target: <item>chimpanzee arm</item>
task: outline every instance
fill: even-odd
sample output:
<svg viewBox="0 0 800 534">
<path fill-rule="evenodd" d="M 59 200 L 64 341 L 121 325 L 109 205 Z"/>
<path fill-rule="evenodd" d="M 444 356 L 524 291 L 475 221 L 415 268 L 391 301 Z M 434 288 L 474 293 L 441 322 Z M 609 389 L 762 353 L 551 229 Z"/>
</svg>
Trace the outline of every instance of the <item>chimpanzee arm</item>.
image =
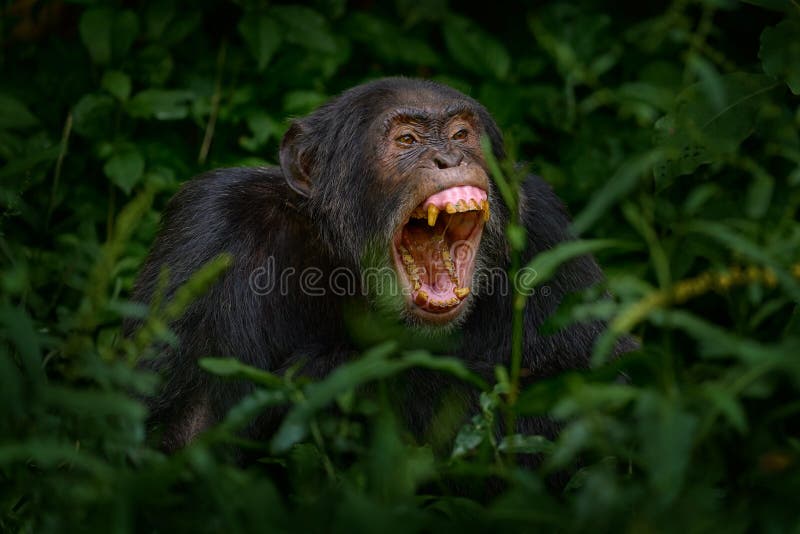
<svg viewBox="0 0 800 534">
<path fill-rule="evenodd" d="M 588 368 L 595 341 L 606 327 L 602 321 L 593 321 L 575 324 L 549 335 L 540 334 L 539 329 L 547 317 L 553 314 L 565 296 L 587 288 L 603 280 L 603 273 L 592 255 L 584 255 L 571 260 L 562 265 L 554 276 L 540 287 L 528 300 L 525 315 L 525 329 L 524 366 L 530 368 L 534 376 L 547 376 L 569 369 Z M 551 186 L 536 176 L 529 176 L 523 184 L 520 204 L 521 220 L 526 230 L 528 241 L 525 261 L 529 261 L 534 256 L 572 238 L 568 231 L 570 219 L 566 209 L 561 200 L 553 192 Z M 618 344 L 614 353 L 618 354 L 634 349 L 637 344 L 626 336 Z"/>
<path fill-rule="evenodd" d="M 178 338 L 178 345 L 161 347 L 157 356 L 142 365 L 161 374 L 164 381 L 155 397 L 149 399 L 152 423 L 163 427 L 168 449 L 179 447 L 195 433 L 222 416 L 230 405 L 244 393 L 245 385 L 228 384 L 224 387 L 198 367 L 197 360 L 203 357 L 235 357 L 251 365 L 269 369 L 280 364 L 281 348 L 289 343 L 285 315 L 271 312 L 269 305 L 279 294 L 261 295 L 250 286 L 251 274 L 268 265 L 271 254 L 290 262 L 282 253 L 293 227 L 290 207 L 285 206 L 286 193 L 283 178 L 276 169 L 238 168 L 214 171 L 187 182 L 169 203 L 163 215 L 162 227 L 136 283 L 132 300 L 149 303 L 158 285 L 161 271 L 165 267 L 170 275 L 164 294 L 165 301 L 203 265 L 222 253 L 231 254 L 233 262 L 229 270 L 170 327 Z M 124 327 L 128 335 L 138 324 L 129 321 Z"/>
</svg>

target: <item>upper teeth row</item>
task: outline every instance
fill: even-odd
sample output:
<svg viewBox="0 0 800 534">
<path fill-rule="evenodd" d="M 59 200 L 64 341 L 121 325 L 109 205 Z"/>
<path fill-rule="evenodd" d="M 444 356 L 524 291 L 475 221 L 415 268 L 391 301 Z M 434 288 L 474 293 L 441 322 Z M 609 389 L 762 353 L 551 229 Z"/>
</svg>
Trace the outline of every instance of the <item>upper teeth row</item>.
<svg viewBox="0 0 800 534">
<path fill-rule="evenodd" d="M 458 212 L 481 211 L 484 213 L 484 220 L 488 221 L 490 214 L 488 200 L 483 200 L 479 203 L 474 199 L 466 200 L 460 199 L 455 204 L 451 203 L 447 203 L 444 209 L 446 213 L 453 214 Z M 416 208 L 412 213 L 412 218 L 427 218 L 428 226 L 435 226 L 440 210 L 433 204 L 427 204 L 427 211 L 423 208 Z"/>
</svg>

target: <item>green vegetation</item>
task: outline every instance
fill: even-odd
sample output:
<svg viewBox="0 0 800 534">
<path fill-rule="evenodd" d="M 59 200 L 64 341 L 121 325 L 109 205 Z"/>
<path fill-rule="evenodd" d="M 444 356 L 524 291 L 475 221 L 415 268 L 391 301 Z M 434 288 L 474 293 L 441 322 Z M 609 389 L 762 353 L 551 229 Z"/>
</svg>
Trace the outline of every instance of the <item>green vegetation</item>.
<svg viewBox="0 0 800 534">
<path fill-rule="evenodd" d="M 185 2 L 162 0 L 139 2 L 5 2 L 0 18 L 0 496 L 0 531 L 358 531 L 409 532 L 507 530 L 677 532 L 800 532 L 800 133 L 800 4 L 795 0 L 679 0 L 658 7 L 649 2 L 491 3 L 464 11 L 456 2 L 352 2 L 321 0 L 301 5 L 266 5 L 256 0 Z M 516 392 L 520 368 L 511 353 L 494 386 L 481 383 L 442 351 L 408 350 L 395 340 L 384 340 L 319 384 L 274 375 L 210 356 L 199 364 L 212 373 L 253 381 L 260 386 L 220 424 L 178 455 L 164 456 L 147 441 L 144 407 L 136 398 L 156 387 L 157 377 L 136 370 L 136 362 L 151 355 L 153 342 L 171 340 L 167 324 L 228 265 L 224 256 L 205 268 L 171 301 L 149 310 L 126 299 L 158 225 L 160 211 L 181 182 L 206 168 L 274 163 L 287 117 L 304 114 L 343 89 L 375 77 L 398 74 L 435 78 L 473 95 L 491 110 L 506 134 L 510 153 L 549 181 L 575 214 L 574 230 L 582 240 L 534 259 L 540 278 L 574 254 L 593 251 L 607 270 L 607 284 L 565 301 L 547 329 L 599 316 L 612 326 L 597 346 L 594 371 L 557 377 Z M 460 429 L 454 447 L 412 442 L 398 425 L 384 394 L 386 382 L 418 366 L 437 369 L 483 388 L 481 413 Z M 238 430 L 268 405 L 290 405 L 286 421 L 264 451 L 263 463 L 242 470 L 228 456 Z M 566 423 L 556 443 L 532 435 L 495 439 L 492 427 L 500 419 L 544 412 Z M 503 479 L 508 489 L 486 503 L 453 494 L 445 478 L 457 478 L 473 490 Z M 603 362 L 614 337 L 626 332 L 642 339 L 642 350 L 611 364 Z M 535 472 L 515 467 L 512 452 L 541 452 L 544 464 Z M 133 339 L 120 339 L 120 323 L 125 316 L 145 317 L 145 326 Z M 546 477 L 565 469 L 572 477 L 562 492 L 548 491 Z M 631 376 L 628 385 L 612 380 L 618 369 Z M 508 237 L 519 244 L 519 229 L 511 226 Z M 594 301 L 606 289 L 615 299 Z"/>
</svg>

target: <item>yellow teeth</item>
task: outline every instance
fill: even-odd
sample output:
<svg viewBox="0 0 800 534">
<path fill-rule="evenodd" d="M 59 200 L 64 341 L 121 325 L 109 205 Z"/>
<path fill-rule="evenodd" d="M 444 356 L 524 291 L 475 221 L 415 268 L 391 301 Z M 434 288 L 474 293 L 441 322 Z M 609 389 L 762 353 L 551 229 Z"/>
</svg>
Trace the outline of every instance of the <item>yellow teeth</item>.
<svg viewBox="0 0 800 534">
<path fill-rule="evenodd" d="M 435 206 L 429 203 L 427 211 L 427 221 L 429 226 L 435 226 L 437 218 L 439 213 L 439 209 Z"/>
<path fill-rule="evenodd" d="M 438 217 L 438 214 L 444 211 L 448 214 L 475 211 L 483 211 L 485 220 L 489 220 L 489 209 L 488 200 L 478 201 L 474 199 L 465 200 L 460 198 L 455 204 L 451 203 L 446 203 L 445 207 L 441 210 L 433 204 L 429 204 L 424 208 L 416 207 L 411 214 L 411 218 L 419 219 L 423 219 L 427 218 L 429 226 L 434 226 Z"/>
<path fill-rule="evenodd" d="M 470 292 L 470 288 L 468 287 L 458 287 L 454 289 L 455 296 L 456 295 L 457 296 L 459 300 L 463 300 Z"/>
<path fill-rule="evenodd" d="M 450 279 L 457 287 L 460 283 L 456 272 L 454 263 L 451 255 L 444 242 L 440 243 L 440 251 L 443 262 L 448 272 Z"/>
<path fill-rule="evenodd" d="M 434 307 L 443 308 L 451 307 L 459 302 L 457 298 L 452 298 L 445 301 L 444 300 L 438 301 L 430 301 L 430 305 Z"/>
<path fill-rule="evenodd" d="M 421 306 L 425 305 L 428 301 L 428 294 L 424 291 L 420 290 L 417 294 L 415 298 L 415 303 L 420 306 Z"/>
</svg>

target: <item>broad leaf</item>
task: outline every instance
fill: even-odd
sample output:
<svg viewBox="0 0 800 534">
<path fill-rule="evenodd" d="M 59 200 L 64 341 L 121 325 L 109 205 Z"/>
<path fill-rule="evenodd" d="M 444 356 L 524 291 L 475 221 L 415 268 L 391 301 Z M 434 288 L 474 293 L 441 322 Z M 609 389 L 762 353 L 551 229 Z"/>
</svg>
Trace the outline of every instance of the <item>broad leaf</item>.
<svg viewBox="0 0 800 534">
<path fill-rule="evenodd" d="M 765 28 L 761 35 L 761 47 L 759 51 L 759 57 L 762 62 L 764 72 L 778 79 L 785 81 L 795 95 L 800 95 L 800 22 L 796 19 L 786 19 L 776 26 Z"/>
<path fill-rule="evenodd" d="M 505 47 L 498 41 L 470 20 L 456 15 L 450 15 L 445 20 L 443 31 L 446 45 L 451 56 L 463 67 L 479 75 L 488 75 L 500 79 L 505 78 L 509 73 L 511 65 L 511 59 Z"/>
<path fill-rule="evenodd" d="M 663 185 L 677 176 L 692 173 L 698 166 L 714 161 L 716 153 L 733 153 L 746 138 L 750 136 L 769 93 L 778 85 L 766 76 L 754 74 L 736 73 L 694 84 L 676 97 L 674 110 L 656 124 L 657 135 L 656 139 L 660 146 L 671 150 L 673 154 L 655 169 L 656 179 Z"/>
<path fill-rule="evenodd" d="M 266 14 L 260 13 L 251 13 L 245 15 L 239 23 L 238 29 L 248 46 L 251 53 L 256 60 L 258 70 L 263 71 L 279 47 L 281 40 L 280 29 L 277 23 L 270 17 Z"/>
<path fill-rule="evenodd" d="M 141 179 L 143 174 L 145 162 L 143 157 L 137 148 L 132 145 L 126 144 L 116 150 L 103 167 L 105 173 L 113 183 L 120 187 L 126 194 L 130 194 L 133 188 Z"/>
</svg>

